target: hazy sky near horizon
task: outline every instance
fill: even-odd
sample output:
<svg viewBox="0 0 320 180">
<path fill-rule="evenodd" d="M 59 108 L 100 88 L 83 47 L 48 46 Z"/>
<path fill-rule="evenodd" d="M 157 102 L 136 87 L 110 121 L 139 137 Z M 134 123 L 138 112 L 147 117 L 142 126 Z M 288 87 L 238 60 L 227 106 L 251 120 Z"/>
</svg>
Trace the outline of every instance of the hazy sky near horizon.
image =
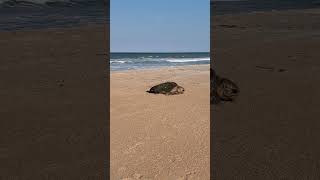
<svg viewBox="0 0 320 180">
<path fill-rule="evenodd" d="M 139 0 L 135 1 L 131 0 L 111 0 L 110 19 L 110 44 L 111 52 L 194 52 L 209 52 L 210 42 L 210 0 Z"/>
</svg>

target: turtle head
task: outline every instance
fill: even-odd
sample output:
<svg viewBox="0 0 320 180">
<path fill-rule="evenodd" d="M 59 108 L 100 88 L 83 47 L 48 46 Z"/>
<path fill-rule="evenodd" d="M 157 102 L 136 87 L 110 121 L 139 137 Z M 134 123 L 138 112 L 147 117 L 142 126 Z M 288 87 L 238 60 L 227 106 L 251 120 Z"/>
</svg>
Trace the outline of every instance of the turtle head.
<svg viewBox="0 0 320 180">
<path fill-rule="evenodd" d="M 183 87 L 179 86 L 177 88 L 177 92 L 180 94 L 184 93 L 185 89 Z"/>
</svg>

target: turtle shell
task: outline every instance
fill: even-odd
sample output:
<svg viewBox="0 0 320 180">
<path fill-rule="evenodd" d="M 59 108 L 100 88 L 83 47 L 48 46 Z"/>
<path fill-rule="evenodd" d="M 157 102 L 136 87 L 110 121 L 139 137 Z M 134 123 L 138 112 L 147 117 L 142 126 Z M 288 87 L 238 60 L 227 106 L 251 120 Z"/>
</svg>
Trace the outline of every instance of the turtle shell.
<svg viewBox="0 0 320 180">
<path fill-rule="evenodd" d="M 173 82 L 167 82 L 159 84 L 155 86 L 154 86 L 148 91 L 146 92 L 158 94 L 159 93 L 167 93 L 171 92 L 172 89 L 178 86 L 177 83 Z"/>
</svg>

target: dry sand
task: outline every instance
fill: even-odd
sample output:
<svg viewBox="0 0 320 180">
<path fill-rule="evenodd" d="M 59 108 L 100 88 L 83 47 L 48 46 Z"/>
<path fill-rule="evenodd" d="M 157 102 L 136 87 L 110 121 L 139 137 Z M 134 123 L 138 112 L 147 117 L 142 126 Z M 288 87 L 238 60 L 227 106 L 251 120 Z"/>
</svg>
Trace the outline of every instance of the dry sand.
<svg viewBox="0 0 320 180">
<path fill-rule="evenodd" d="M 111 153 L 111 179 L 157 179 L 161 180 L 194 179 L 204 180 L 210 178 L 209 170 L 210 166 L 209 157 L 209 123 L 210 119 L 209 88 L 209 65 L 200 65 L 198 66 L 184 66 L 172 68 L 165 68 L 149 70 L 135 70 L 116 72 L 111 72 L 111 131 L 111 139 L 110 143 Z M 152 86 L 165 81 L 175 81 L 186 89 L 185 94 L 169 96 L 150 94 L 145 92 Z"/>
<path fill-rule="evenodd" d="M 107 82 L 107 57 L 98 54 L 108 52 L 108 38 L 107 33 L 108 27 L 100 26 L 74 28 L 4 32 L 0 32 L 0 50 L 1 54 L 0 69 L 1 82 L 0 91 L 0 179 L 26 180 L 31 179 L 59 179 L 63 180 L 82 179 L 104 179 L 107 173 L 108 143 L 107 125 L 108 113 L 107 99 L 108 93 Z"/>
<path fill-rule="evenodd" d="M 320 134 L 320 83 L 320 55 L 319 51 L 320 43 L 320 8 L 311 10 L 299 10 L 264 12 L 235 15 L 213 16 L 211 22 L 212 34 L 211 44 L 213 55 L 213 66 L 218 74 L 232 79 L 239 84 L 241 90 L 240 95 L 235 103 L 227 103 L 213 107 L 212 112 L 211 160 L 214 179 L 241 179 L 245 180 L 250 179 L 268 180 L 275 179 L 288 179 L 311 180 L 320 179 L 320 169 L 319 160 L 320 144 L 319 140 Z"/>
</svg>

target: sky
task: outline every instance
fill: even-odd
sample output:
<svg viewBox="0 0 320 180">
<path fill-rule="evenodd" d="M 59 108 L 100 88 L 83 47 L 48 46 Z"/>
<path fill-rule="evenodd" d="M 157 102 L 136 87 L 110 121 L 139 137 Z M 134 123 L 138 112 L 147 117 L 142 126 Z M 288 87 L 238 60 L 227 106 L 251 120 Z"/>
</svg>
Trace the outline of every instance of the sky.
<svg viewBox="0 0 320 180">
<path fill-rule="evenodd" d="M 210 0 L 111 0 L 110 19 L 111 38 L 110 40 L 111 52 L 209 52 L 210 42 Z"/>
</svg>

